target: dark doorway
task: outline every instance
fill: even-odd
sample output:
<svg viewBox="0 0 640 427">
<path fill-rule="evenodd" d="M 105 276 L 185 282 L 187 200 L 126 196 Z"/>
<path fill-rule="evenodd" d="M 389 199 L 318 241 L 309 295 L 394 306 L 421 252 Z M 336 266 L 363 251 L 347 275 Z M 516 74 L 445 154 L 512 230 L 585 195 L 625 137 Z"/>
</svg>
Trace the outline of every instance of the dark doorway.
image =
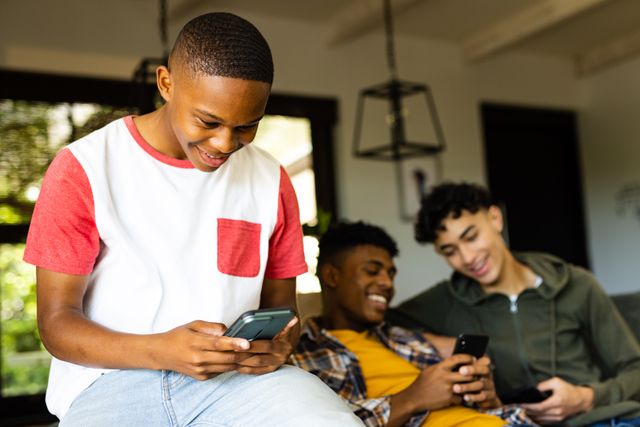
<svg viewBox="0 0 640 427">
<path fill-rule="evenodd" d="M 577 137 L 576 115 L 574 111 L 531 108 L 487 103 L 483 103 L 481 107 L 489 188 L 495 201 L 500 204 L 506 214 L 507 235 L 511 249 L 517 251 L 541 251 L 551 253 L 580 266 L 589 267 L 586 244 L 581 177 Z"/>
</svg>

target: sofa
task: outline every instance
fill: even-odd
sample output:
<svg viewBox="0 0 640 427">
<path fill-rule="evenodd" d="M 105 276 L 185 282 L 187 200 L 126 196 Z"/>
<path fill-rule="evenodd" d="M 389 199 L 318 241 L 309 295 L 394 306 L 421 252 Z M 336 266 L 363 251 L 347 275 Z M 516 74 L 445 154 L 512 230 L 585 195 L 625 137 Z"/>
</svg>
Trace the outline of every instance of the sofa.
<svg viewBox="0 0 640 427">
<path fill-rule="evenodd" d="M 640 292 L 636 292 L 614 295 L 611 296 L 611 298 L 637 338 L 640 342 Z"/>
<path fill-rule="evenodd" d="M 640 291 L 638 292 L 612 295 L 611 298 L 637 338 L 640 342 Z M 304 294 L 298 294 L 297 298 L 301 321 L 304 322 L 307 318 L 320 315 L 322 311 L 322 301 L 320 293 L 308 293 Z"/>
</svg>

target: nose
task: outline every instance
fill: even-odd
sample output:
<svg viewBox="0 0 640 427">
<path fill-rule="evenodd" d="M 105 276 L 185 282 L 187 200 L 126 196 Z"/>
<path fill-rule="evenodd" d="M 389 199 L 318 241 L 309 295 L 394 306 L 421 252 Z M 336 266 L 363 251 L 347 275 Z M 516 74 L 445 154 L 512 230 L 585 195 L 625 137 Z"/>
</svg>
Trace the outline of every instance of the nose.
<svg viewBox="0 0 640 427">
<path fill-rule="evenodd" d="M 380 275 L 379 284 L 381 286 L 385 288 L 386 289 L 393 288 L 393 280 L 392 276 L 388 273 L 385 272 Z"/>
<path fill-rule="evenodd" d="M 459 248 L 459 252 L 462 260 L 465 265 L 468 265 L 472 263 L 474 258 L 474 251 L 467 247 L 463 245 L 462 244 Z"/>
<path fill-rule="evenodd" d="M 209 144 L 222 154 L 230 154 L 238 148 L 239 144 L 237 138 L 233 129 L 226 128 L 222 127 L 223 128 L 216 129 L 216 134 L 209 139 Z"/>
</svg>

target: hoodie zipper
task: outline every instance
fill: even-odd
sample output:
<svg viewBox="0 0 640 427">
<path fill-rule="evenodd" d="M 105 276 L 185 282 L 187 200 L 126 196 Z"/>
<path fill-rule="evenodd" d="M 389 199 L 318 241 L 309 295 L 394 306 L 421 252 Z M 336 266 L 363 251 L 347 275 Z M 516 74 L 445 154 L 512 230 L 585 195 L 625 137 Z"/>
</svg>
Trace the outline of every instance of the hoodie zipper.
<svg viewBox="0 0 640 427">
<path fill-rule="evenodd" d="M 510 302 L 509 307 L 515 332 L 519 357 L 527 375 L 530 385 L 535 386 L 536 382 L 530 370 L 522 336 L 522 330 L 519 315 L 518 299 L 520 295 L 509 295 L 508 298 Z"/>
<path fill-rule="evenodd" d="M 509 295 L 510 303 L 510 311 L 512 314 L 516 314 L 518 313 L 518 309 L 517 300 L 518 296 L 516 295 L 511 295 L 510 297 Z"/>
</svg>

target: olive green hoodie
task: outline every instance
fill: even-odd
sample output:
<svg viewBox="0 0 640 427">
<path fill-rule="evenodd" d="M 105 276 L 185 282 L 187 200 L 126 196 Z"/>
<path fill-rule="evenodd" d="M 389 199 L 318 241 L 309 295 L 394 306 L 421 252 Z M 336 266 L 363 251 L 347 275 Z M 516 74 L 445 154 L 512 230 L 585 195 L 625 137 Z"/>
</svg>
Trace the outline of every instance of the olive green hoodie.
<svg viewBox="0 0 640 427">
<path fill-rule="evenodd" d="M 449 280 L 442 282 L 402 304 L 389 312 L 388 317 L 391 323 L 415 329 L 423 329 L 438 334 L 454 336 L 461 333 L 482 333 L 490 336 L 488 353 L 496 367 L 495 376 L 496 387 L 499 395 L 527 386 L 532 386 L 555 375 L 573 384 L 591 386 L 594 391 L 594 409 L 567 420 L 566 425 L 582 425 L 614 417 L 632 418 L 640 416 L 640 346 L 622 317 L 591 273 L 550 255 L 530 253 L 514 253 L 515 258 L 530 267 L 543 280 L 537 288 L 526 289 L 516 297 L 510 298 L 503 294 L 485 293 L 476 281 L 455 272 Z"/>
</svg>

